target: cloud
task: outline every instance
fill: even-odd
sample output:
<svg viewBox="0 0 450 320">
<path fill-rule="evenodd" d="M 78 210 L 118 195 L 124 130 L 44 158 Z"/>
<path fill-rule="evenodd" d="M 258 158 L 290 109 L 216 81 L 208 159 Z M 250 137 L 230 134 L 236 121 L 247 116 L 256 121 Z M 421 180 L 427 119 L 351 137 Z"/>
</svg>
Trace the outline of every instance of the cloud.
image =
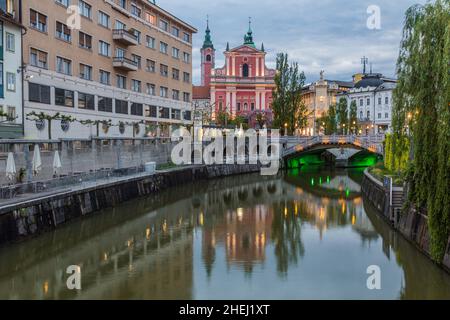
<svg viewBox="0 0 450 320">
<path fill-rule="evenodd" d="M 343 80 L 351 80 L 351 75 L 361 71 L 360 57 L 367 56 L 373 65 L 373 70 L 389 76 L 395 76 L 395 67 L 401 36 L 402 25 L 406 9 L 417 3 L 425 3 L 425 0 L 401 0 L 397 1 L 385 0 L 308 0 L 286 0 L 282 1 L 264 0 L 223 0 L 219 1 L 193 0 L 171 0 L 165 3 L 156 2 L 165 9 L 198 28 L 199 32 L 194 38 L 193 67 L 194 82 L 198 83 L 200 79 L 200 49 L 203 40 L 206 16 L 209 15 L 214 45 L 217 49 L 216 60 L 217 67 L 222 66 L 224 62 L 222 53 L 225 49 L 228 41 L 232 47 L 242 44 L 248 25 L 248 17 L 252 16 L 252 26 L 254 33 L 254 39 L 259 47 L 263 41 L 268 54 L 267 62 L 270 67 L 274 67 L 277 52 L 288 52 L 292 60 L 299 62 L 307 77 L 307 81 L 316 81 L 321 69 L 325 70 L 326 77 Z M 371 4 L 380 7 L 381 30 L 371 30 L 366 27 L 369 16 L 367 9 Z"/>
</svg>

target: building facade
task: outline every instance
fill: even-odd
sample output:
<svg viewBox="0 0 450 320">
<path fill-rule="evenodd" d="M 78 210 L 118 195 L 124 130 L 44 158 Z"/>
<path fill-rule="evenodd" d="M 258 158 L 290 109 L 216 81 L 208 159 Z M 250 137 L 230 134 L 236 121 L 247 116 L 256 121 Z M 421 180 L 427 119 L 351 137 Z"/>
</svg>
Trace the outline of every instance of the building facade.
<svg viewBox="0 0 450 320">
<path fill-rule="evenodd" d="M 354 87 L 348 91 L 337 96 L 338 100 L 341 98 L 346 98 L 348 105 L 348 110 L 350 110 L 350 106 L 352 102 L 356 103 L 357 107 L 358 129 L 358 133 L 363 135 L 372 134 L 381 134 L 389 131 L 392 127 L 393 90 L 396 88 L 396 80 L 385 78 L 382 74 L 374 73 L 369 73 L 362 76 L 361 80 L 357 82 Z"/>
<path fill-rule="evenodd" d="M 24 86 L 25 132 L 27 138 L 48 138 L 48 122 L 35 115 L 41 113 L 55 117 L 51 132 L 52 138 L 87 138 L 91 136 L 116 137 L 168 136 L 172 130 L 179 126 L 191 124 L 192 72 L 192 37 L 196 29 L 150 1 L 138 0 L 59 0 L 53 1 L 29 0 L 23 3 L 23 24 L 29 29 L 24 38 L 24 61 L 26 65 L 26 74 Z"/>
<path fill-rule="evenodd" d="M 19 138 L 23 137 L 23 100 L 22 79 L 23 75 L 22 60 L 22 32 L 24 29 L 20 23 L 19 14 L 19 1 L 15 0 L 0 0 L 0 115 L 0 138 L 6 139 L 11 138 Z"/>
<path fill-rule="evenodd" d="M 272 93 L 275 87 L 274 78 L 277 70 L 269 69 L 266 65 L 266 54 L 263 43 L 261 49 L 257 49 L 253 39 L 253 33 L 250 25 L 247 33 L 244 38 L 244 43 L 237 47 L 230 49 L 229 44 L 224 52 L 225 60 L 225 65 L 220 68 L 215 68 L 215 49 L 211 40 L 209 25 L 207 26 L 204 43 L 201 51 L 202 87 L 209 87 L 210 102 L 212 117 L 212 121 L 217 121 L 218 115 L 225 112 L 232 118 L 239 116 L 243 117 L 248 123 L 250 127 L 257 127 L 257 114 L 263 114 L 266 122 L 270 122 L 272 118 Z M 202 94 L 198 100 L 205 100 Z M 203 90 L 198 88 L 198 92 L 206 92 Z"/>
<path fill-rule="evenodd" d="M 353 82 L 349 82 L 336 80 L 328 80 L 324 79 L 324 73 L 322 70 L 319 80 L 304 87 L 302 94 L 302 100 L 309 112 L 308 123 L 307 127 L 296 133 L 299 135 L 307 135 L 311 136 L 316 134 L 320 134 L 320 128 L 316 126 L 316 120 L 326 115 L 331 105 L 336 105 L 337 101 L 337 96 L 353 88 L 354 84 Z"/>
</svg>

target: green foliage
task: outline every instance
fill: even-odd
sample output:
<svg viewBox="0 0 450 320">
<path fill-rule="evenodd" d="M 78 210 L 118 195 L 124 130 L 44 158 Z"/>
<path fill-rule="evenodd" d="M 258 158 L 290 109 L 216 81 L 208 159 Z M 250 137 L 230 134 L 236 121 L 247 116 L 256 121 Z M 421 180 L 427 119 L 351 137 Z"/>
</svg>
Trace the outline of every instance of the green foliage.
<svg viewBox="0 0 450 320">
<path fill-rule="evenodd" d="M 350 105 L 349 118 L 348 128 L 350 129 L 351 133 L 356 134 L 357 132 L 358 121 L 357 116 L 357 105 L 355 100 L 353 100 Z"/>
<path fill-rule="evenodd" d="M 316 126 L 319 128 L 323 128 L 325 132 L 326 135 L 331 135 L 337 133 L 337 126 L 336 109 L 336 105 L 330 105 L 327 114 L 321 117 L 316 120 Z"/>
<path fill-rule="evenodd" d="M 407 148 L 407 141 L 411 142 L 410 162 L 407 172 L 409 187 L 409 202 L 428 214 L 431 245 L 431 254 L 434 260 L 441 262 L 444 256 L 450 231 L 450 112 L 449 104 L 450 98 L 449 66 L 450 56 L 450 0 L 437 0 L 423 6 L 417 5 L 410 8 L 406 13 L 404 28 L 397 68 L 399 82 L 394 93 L 393 125 L 394 129 L 392 139 L 387 146 L 393 158 L 387 159 L 387 165 L 400 168 L 405 161 L 404 153 Z"/>
<path fill-rule="evenodd" d="M 287 130 L 290 135 L 297 129 L 301 129 L 305 128 L 307 124 L 308 112 L 306 105 L 302 101 L 302 89 L 306 80 L 304 73 L 299 71 L 299 66 L 297 62 L 289 63 L 288 59 L 288 55 L 284 53 L 280 53 L 277 57 L 277 73 L 275 77 L 275 83 L 276 87 L 273 93 L 273 102 L 272 107 L 274 115 L 273 127 Z"/>
<path fill-rule="evenodd" d="M 219 111 L 216 117 L 216 121 L 217 125 L 224 127 L 228 126 L 231 122 L 231 116 L 225 111 Z"/>
<path fill-rule="evenodd" d="M 406 170 L 408 165 L 410 150 L 410 143 L 408 137 L 401 137 L 400 143 L 394 144 L 394 135 L 388 133 L 385 138 L 385 153 L 384 164 L 387 169 L 398 174 L 400 174 Z"/>
<path fill-rule="evenodd" d="M 336 111 L 337 115 L 337 119 L 341 134 L 346 134 L 348 129 L 348 124 L 349 120 L 348 115 L 348 108 L 347 101 L 345 98 L 341 98 L 338 103 Z"/>
</svg>

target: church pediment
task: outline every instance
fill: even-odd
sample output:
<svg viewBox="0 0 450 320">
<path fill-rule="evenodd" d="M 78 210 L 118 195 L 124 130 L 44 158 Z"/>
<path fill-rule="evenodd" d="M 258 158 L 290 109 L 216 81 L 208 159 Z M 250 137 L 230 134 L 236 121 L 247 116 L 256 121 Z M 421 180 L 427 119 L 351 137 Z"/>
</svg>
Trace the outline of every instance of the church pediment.
<svg viewBox="0 0 450 320">
<path fill-rule="evenodd" d="M 229 52 L 249 53 L 263 53 L 263 52 L 251 46 L 247 45 L 241 45 L 241 46 L 231 49 Z"/>
</svg>

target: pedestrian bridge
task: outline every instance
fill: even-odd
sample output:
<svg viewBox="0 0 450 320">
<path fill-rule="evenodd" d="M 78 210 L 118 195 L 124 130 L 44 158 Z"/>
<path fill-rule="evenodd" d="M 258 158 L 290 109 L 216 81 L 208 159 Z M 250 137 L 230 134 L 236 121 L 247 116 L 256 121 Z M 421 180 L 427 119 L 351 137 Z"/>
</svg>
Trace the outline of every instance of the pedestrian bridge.
<svg viewBox="0 0 450 320">
<path fill-rule="evenodd" d="M 334 135 L 330 136 L 299 137 L 286 137 L 285 144 L 283 151 L 283 158 L 289 158 L 289 157 L 316 150 L 321 150 L 339 148 L 348 148 L 360 150 L 366 150 L 374 154 L 383 155 L 383 147 L 384 135 L 365 136 L 345 135 Z"/>
</svg>

